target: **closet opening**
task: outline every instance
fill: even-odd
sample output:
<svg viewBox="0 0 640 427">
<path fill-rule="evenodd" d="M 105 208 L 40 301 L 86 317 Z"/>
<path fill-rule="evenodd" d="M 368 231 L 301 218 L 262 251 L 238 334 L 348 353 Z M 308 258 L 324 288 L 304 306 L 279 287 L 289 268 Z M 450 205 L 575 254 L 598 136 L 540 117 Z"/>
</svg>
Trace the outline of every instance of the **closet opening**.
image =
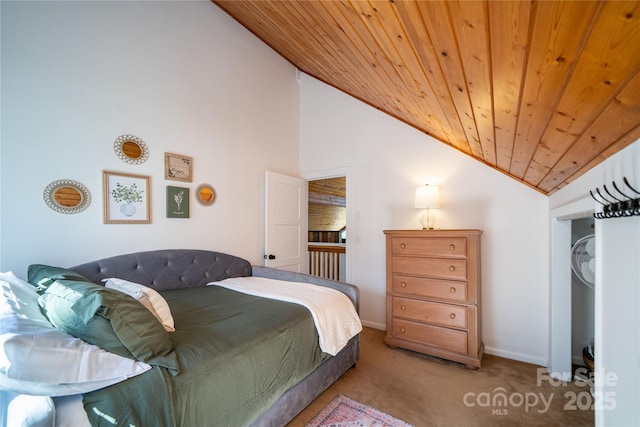
<svg viewBox="0 0 640 427">
<path fill-rule="evenodd" d="M 571 220 L 571 268 L 572 272 L 571 289 L 571 357 L 574 376 L 586 379 L 592 374 L 594 367 L 595 294 L 594 290 L 595 282 L 595 221 L 592 217 Z"/>
<path fill-rule="evenodd" d="M 596 357 L 592 344 L 595 336 L 595 285 L 595 245 L 596 226 L 592 209 L 554 217 L 551 223 L 551 278 L 550 301 L 550 323 L 549 374 L 554 378 L 566 381 L 578 380 L 577 374 L 583 380 L 591 377 L 594 365 L 590 363 L 589 357 L 585 359 L 583 351 L 586 347 L 589 353 Z"/>
</svg>

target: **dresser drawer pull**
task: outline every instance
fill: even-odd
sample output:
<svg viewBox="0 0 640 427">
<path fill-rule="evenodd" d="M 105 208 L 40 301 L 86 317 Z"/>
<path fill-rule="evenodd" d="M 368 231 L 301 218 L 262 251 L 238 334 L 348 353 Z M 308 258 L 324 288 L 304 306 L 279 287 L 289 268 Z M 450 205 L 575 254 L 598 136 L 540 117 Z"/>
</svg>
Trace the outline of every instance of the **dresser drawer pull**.
<svg viewBox="0 0 640 427">
<path fill-rule="evenodd" d="M 455 251 L 455 246 L 454 244 L 450 244 L 449 247 L 449 249 L 453 251 L 454 249 Z"/>
<path fill-rule="evenodd" d="M 405 243 L 401 243 L 400 246 L 401 249 L 405 249 L 406 248 L 406 244 Z"/>
<path fill-rule="evenodd" d="M 401 333 L 405 333 L 406 329 L 403 327 L 401 327 L 400 330 Z"/>
<path fill-rule="evenodd" d="M 451 294 L 455 294 L 456 292 L 456 288 L 454 287 L 450 287 L 449 291 Z"/>
<path fill-rule="evenodd" d="M 455 270 L 455 265 L 454 267 L 453 265 L 449 267 L 449 271 L 452 272 L 456 271 Z"/>
<path fill-rule="evenodd" d="M 455 313 L 451 313 L 450 316 L 451 319 L 455 319 L 456 317 Z"/>
<path fill-rule="evenodd" d="M 400 282 L 402 283 L 400 284 L 402 288 L 406 288 L 407 284 L 406 286 L 406 282 L 402 281 L 404 282 Z"/>
<path fill-rule="evenodd" d="M 405 305 L 401 305 L 401 307 L 400 307 L 402 311 L 406 311 L 406 306 Z"/>
</svg>

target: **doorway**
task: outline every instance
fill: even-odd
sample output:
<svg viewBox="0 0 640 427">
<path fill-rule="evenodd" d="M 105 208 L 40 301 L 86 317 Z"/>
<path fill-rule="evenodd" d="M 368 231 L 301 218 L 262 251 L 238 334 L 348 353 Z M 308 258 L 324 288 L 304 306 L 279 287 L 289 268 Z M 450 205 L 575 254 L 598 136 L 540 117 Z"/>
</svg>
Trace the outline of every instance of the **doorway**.
<svg viewBox="0 0 640 427">
<path fill-rule="evenodd" d="M 334 177 L 308 180 L 308 238 L 309 274 L 340 281 L 347 281 L 347 179 L 346 175 Z"/>
<path fill-rule="evenodd" d="M 595 294 L 594 290 L 595 278 L 595 221 L 592 217 L 571 220 L 571 244 L 572 250 L 571 254 L 572 272 L 571 295 L 571 355 L 573 367 L 586 367 L 593 370 L 593 351 L 595 320 Z"/>
<path fill-rule="evenodd" d="M 577 364 L 584 365 L 577 350 L 584 347 L 584 337 L 590 335 L 595 328 L 595 294 L 592 303 L 583 295 L 574 302 L 574 298 L 580 292 L 584 293 L 584 288 L 574 292 L 574 287 L 579 285 L 573 283 L 577 279 L 572 268 L 572 249 L 580 237 L 596 230 L 590 226 L 593 219 L 593 210 L 581 210 L 586 203 L 567 206 L 555 216 L 552 212 L 551 231 L 551 261 L 550 316 L 550 342 L 548 366 L 551 377 L 565 381 L 570 381 L 574 379 L 573 373 Z M 580 332 L 573 330 L 581 323 Z M 575 311 L 583 311 L 577 315 Z"/>
</svg>

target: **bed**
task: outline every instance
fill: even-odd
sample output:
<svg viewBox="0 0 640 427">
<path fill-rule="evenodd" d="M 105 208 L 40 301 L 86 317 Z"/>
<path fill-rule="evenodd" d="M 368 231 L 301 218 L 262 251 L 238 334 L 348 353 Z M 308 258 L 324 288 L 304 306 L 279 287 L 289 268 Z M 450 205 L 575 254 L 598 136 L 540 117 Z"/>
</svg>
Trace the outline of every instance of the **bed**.
<svg viewBox="0 0 640 427">
<path fill-rule="evenodd" d="M 29 283 L 38 287 L 41 310 L 58 329 L 57 333 L 68 333 L 66 322 L 82 329 L 76 334 L 84 344 L 100 343 L 100 357 L 118 357 L 118 363 L 129 363 L 131 371 L 104 387 L 89 382 L 90 387 L 56 383 L 35 393 L 26 393 L 7 372 L 0 372 L 0 387 L 5 390 L 4 404 L 8 407 L 23 399 L 33 412 L 37 406 L 29 394 L 44 394 L 53 403 L 58 425 L 73 422 L 95 425 L 114 424 L 168 426 L 217 425 L 283 426 L 356 363 L 359 357 L 359 319 L 347 318 L 326 326 L 327 317 L 336 317 L 315 301 L 340 296 L 356 315 L 359 308 L 359 292 L 356 286 L 312 276 L 252 265 L 242 258 L 218 252 L 199 250 L 157 250 L 116 256 L 68 268 L 34 265 L 29 268 Z M 138 308 L 154 298 L 164 301 L 165 315 Z M 61 314 L 72 303 L 74 315 L 83 317 L 72 322 Z M 115 330 L 116 339 L 111 335 L 104 339 L 105 323 Z M 118 286 L 140 286 L 127 294 Z M 148 321 L 149 312 L 156 318 L 155 322 Z M 111 288 L 108 292 L 95 284 Z M 326 329 L 346 329 L 337 332 Z M 311 298 L 318 291 L 317 300 Z M 70 390 L 58 391 L 63 386 Z"/>
</svg>

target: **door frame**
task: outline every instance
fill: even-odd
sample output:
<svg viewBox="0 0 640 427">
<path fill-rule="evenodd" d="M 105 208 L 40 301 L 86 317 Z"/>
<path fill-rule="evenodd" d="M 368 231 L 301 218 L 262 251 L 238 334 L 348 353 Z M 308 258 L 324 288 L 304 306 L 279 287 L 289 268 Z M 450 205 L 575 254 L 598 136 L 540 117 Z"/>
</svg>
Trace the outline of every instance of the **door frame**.
<svg viewBox="0 0 640 427">
<path fill-rule="evenodd" d="M 571 267 L 571 219 L 577 219 L 593 214 L 595 202 L 587 196 L 581 199 L 554 209 L 550 213 L 550 253 L 549 320 L 549 342 L 547 366 L 551 377 L 564 381 L 570 381 L 572 377 L 571 332 L 571 282 L 572 278 Z M 596 293 L 596 311 L 595 320 L 597 333 L 598 318 L 597 314 L 599 301 Z M 598 337 L 594 338 L 598 341 Z"/>
<path fill-rule="evenodd" d="M 344 167 L 308 172 L 300 175 L 301 178 L 307 181 L 311 181 L 325 179 L 340 177 L 344 176 L 346 179 L 346 217 L 347 239 L 345 247 L 345 269 L 346 267 L 345 280 L 348 283 L 353 283 L 353 243 L 352 245 L 354 233 L 352 213 L 353 197 L 353 181 L 351 167 Z"/>
</svg>

